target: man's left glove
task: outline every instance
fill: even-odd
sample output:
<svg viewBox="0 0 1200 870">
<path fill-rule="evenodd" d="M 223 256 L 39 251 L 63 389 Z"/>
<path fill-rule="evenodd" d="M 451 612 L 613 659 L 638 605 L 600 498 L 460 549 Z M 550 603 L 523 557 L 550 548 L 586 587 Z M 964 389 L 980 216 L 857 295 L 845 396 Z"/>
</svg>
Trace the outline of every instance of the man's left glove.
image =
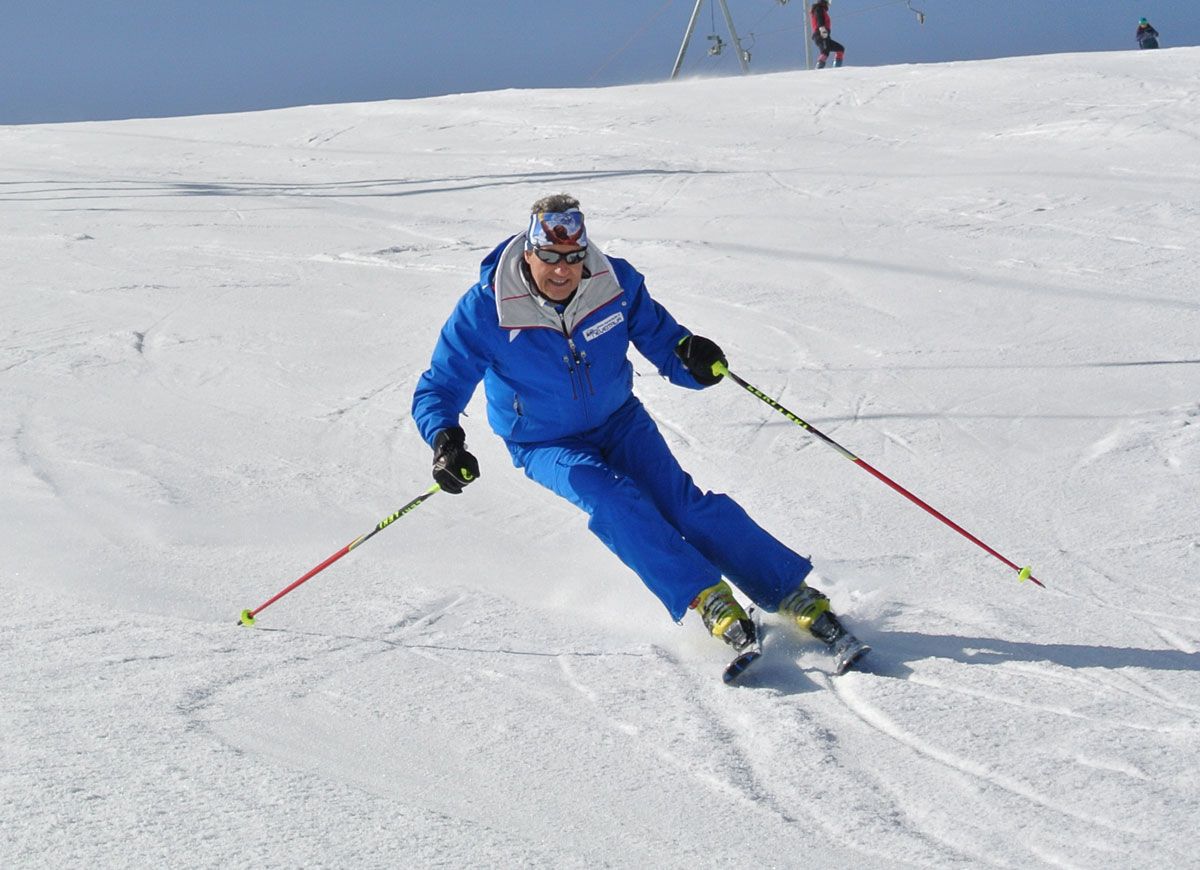
<svg viewBox="0 0 1200 870">
<path fill-rule="evenodd" d="M 718 362 L 723 366 L 727 366 L 727 361 L 719 346 L 711 340 L 700 336 L 690 335 L 679 342 L 674 352 L 698 383 L 704 386 L 714 385 L 722 379 L 723 375 L 714 371 L 714 367 Z"/>
<path fill-rule="evenodd" d="M 480 476 L 477 459 L 466 450 L 464 429 L 456 426 L 439 431 L 435 437 L 434 444 L 433 478 L 443 491 L 452 494 L 460 494 L 465 486 Z"/>
</svg>

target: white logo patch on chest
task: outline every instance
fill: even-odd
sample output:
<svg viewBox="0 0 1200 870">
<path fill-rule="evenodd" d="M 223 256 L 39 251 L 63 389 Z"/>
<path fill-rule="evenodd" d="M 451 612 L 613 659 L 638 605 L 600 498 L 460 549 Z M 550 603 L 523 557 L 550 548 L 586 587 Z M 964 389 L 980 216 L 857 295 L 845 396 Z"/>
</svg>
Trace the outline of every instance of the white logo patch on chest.
<svg viewBox="0 0 1200 870">
<path fill-rule="evenodd" d="M 600 322 L 586 329 L 583 334 L 586 340 L 591 341 L 606 333 L 625 320 L 622 312 L 617 312 Z"/>
</svg>

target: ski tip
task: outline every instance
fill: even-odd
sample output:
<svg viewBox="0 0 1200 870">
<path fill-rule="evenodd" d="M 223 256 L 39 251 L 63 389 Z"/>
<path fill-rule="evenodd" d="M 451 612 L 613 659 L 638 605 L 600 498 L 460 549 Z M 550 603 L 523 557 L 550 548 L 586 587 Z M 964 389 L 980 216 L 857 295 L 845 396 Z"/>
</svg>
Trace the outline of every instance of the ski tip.
<svg viewBox="0 0 1200 870">
<path fill-rule="evenodd" d="M 835 675 L 840 676 L 846 673 L 855 667 L 871 649 L 869 645 L 861 643 L 858 646 L 849 651 L 845 657 L 837 662 L 835 669 Z"/>
<path fill-rule="evenodd" d="M 241 612 L 237 625 L 241 626 L 252 627 L 255 623 L 255 619 L 250 609 L 246 609 Z"/>
<path fill-rule="evenodd" d="M 726 684 L 731 684 L 735 683 L 748 667 L 752 663 L 762 656 L 761 650 L 753 650 L 740 655 L 734 659 L 725 669 L 722 676 L 723 680 Z"/>
</svg>

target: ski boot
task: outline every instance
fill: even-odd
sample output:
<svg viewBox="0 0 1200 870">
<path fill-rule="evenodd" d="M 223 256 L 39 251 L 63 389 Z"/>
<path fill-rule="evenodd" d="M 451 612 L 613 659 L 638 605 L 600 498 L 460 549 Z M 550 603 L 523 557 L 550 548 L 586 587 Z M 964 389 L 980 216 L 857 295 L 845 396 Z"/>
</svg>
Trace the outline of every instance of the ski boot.
<svg viewBox="0 0 1200 870">
<path fill-rule="evenodd" d="M 751 663 L 761 656 L 762 650 L 756 625 L 734 597 L 728 584 L 723 580 L 701 591 L 690 607 L 698 610 L 705 626 L 711 635 L 722 640 L 733 648 L 736 654 L 732 662 L 726 667 L 723 678 L 726 683 L 734 682 Z"/>
<path fill-rule="evenodd" d="M 815 637 L 826 644 L 834 658 L 834 672 L 839 675 L 850 669 L 870 648 L 846 629 L 829 609 L 829 600 L 824 594 L 802 582 L 794 592 L 784 598 L 778 607 L 779 612 L 791 617 L 800 628 L 807 630 Z"/>
</svg>

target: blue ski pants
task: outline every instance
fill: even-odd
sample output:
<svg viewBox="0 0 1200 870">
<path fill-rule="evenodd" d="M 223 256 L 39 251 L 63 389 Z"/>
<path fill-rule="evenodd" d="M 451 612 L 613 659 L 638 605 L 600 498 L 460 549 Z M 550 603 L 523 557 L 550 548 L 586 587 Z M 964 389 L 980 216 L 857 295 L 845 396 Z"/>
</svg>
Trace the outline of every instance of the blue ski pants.
<svg viewBox="0 0 1200 870">
<path fill-rule="evenodd" d="M 589 529 L 638 576 L 666 607 L 675 621 L 681 621 L 698 592 L 718 582 L 722 574 L 761 608 L 773 612 L 784 597 L 798 587 L 813 568 L 809 560 L 792 551 L 754 522 L 740 505 L 727 495 L 701 491 L 674 457 L 650 415 L 636 398 L 632 398 L 598 428 L 577 435 L 540 443 L 506 442 L 514 462 L 526 475 L 584 510 L 589 516 Z"/>
</svg>

